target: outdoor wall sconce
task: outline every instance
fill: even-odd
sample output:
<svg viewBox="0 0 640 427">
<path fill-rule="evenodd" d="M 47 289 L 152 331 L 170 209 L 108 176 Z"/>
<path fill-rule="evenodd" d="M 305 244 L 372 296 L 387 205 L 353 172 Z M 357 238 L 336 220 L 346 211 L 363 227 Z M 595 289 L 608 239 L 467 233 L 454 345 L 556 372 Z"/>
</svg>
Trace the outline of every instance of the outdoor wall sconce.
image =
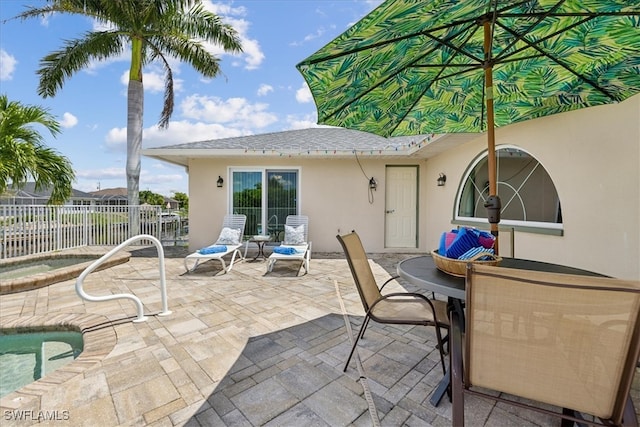
<svg viewBox="0 0 640 427">
<path fill-rule="evenodd" d="M 446 176 L 444 173 L 440 173 L 437 179 L 437 186 L 444 186 L 446 182 Z"/>
<path fill-rule="evenodd" d="M 222 188 L 223 186 L 224 181 L 222 177 L 220 175 L 217 180 L 217 186 L 218 188 Z"/>
<path fill-rule="evenodd" d="M 372 176 L 369 181 L 369 188 L 372 190 L 376 190 L 377 188 L 377 183 L 376 181 Z"/>
</svg>

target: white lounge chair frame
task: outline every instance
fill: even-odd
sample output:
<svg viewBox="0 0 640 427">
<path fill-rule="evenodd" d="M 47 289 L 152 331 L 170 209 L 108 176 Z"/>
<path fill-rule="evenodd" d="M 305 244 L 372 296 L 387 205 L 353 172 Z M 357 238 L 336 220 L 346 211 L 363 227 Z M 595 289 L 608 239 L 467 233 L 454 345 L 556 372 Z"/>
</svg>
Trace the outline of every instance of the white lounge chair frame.
<svg viewBox="0 0 640 427">
<path fill-rule="evenodd" d="M 246 215 L 230 214 L 224 217 L 222 228 L 227 227 L 235 229 L 240 229 L 240 240 L 238 245 L 226 245 L 227 249 L 225 252 L 221 252 L 209 254 L 201 254 L 196 251 L 184 258 L 184 265 L 187 272 L 193 272 L 197 267 L 201 261 L 216 260 L 221 262 L 224 273 L 232 270 L 236 257 L 243 259 L 242 254 L 239 249 L 244 243 L 243 242 L 244 231 L 246 222 Z M 228 268 L 223 257 L 231 253 L 233 253 Z M 189 260 L 195 260 L 193 267 L 189 268 L 188 263 Z"/>
<path fill-rule="evenodd" d="M 279 246 L 284 248 L 288 247 L 295 248 L 297 252 L 291 255 L 285 254 L 281 254 L 274 252 L 270 255 L 267 261 L 267 272 L 271 272 L 277 260 L 294 261 L 302 261 L 302 264 L 305 270 L 305 274 L 309 272 L 309 268 L 311 252 L 311 243 L 308 238 L 308 227 L 309 221 L 308 216 L 302 215 L 288 215 L 285 222 L 286 226 L 297 227 L 304 224 L 304 237 L 305 243 L 301 245 L 290 245 L 282 244 Z"/>
</svg>

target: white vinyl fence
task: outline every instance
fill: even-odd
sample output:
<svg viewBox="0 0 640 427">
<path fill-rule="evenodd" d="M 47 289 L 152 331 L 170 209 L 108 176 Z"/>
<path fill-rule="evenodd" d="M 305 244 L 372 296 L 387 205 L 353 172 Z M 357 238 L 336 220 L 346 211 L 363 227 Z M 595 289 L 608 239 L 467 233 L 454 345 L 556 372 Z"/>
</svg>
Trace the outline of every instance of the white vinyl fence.
<svg viewBox="0 0 640 427">
<path fill-rule="evenodd" d="M 186 221 L 176 214 L 168 214 L 159 206 L 64 206 L 29 205 L 0 205 L 0 259 L 54 251 L 84 246 L 116 246 L 134 235 L 147 234 L 167 243 L 178 244 L 186 241 L 187 226 Z M 139 230 L 132 230 L 130 218 L 139 218 Z M 151 242 L 138 241 L 141 246 Z"/>
</svg>

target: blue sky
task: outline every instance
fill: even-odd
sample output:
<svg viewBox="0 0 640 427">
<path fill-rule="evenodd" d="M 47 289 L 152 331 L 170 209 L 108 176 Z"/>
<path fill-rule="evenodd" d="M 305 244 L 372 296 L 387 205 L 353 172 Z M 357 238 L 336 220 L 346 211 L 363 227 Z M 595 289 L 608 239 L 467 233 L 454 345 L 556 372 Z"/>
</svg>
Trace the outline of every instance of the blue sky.
<svg viewBox="0 0 640 427">
<path fill-rule="evenodd" d="M 239 32 L 245 50 L 242 54 L 230 55 L 213 48 L 212 52 L 220 56 L 223 75 L 208 81 L 186 64 L 173 63 L 176 99 L 174 112 L 168 130 L 159 130 L 156 126 L 161 111 L 163 96 L 163 77 L 159 68 L 148 66 L 144 73 L 145 103 L 143 147 L 148 147 L 311 127 L 315 126 L 317 116 L 313 99 L 295 65 L 336 37 L 378 5 L 382 0 L 247 0 L 226 2 L 204 1 L 206 7 L 220 15 Z M 86 18 L 55 15 L 43 20 L 1 22 L 18 15 L 26 5 L 43 4 L 27 0 L 0 0 L 0 93 L 6 94 L 10 100 L 47 108 L 64 127 L 56 139 L 43 132 L 48 145 L 70 159 L 76 172 L 74 188 L 84 191 L 126 186 L 125 172 L 126 156 L 126 83 L 129 66 L 128 51 L 121 58 L 95 64 L 69 78 L 53 98 L 42 98 L 37 94 L 39 62 L 44 56 L 62 47 L 63 40 L 77 38 L 94 27 L 94 23 Z M 140 188 L 169 196 L 175 191 L 188 192 L 188 178 L 184 169 L 143 156 Z"/>
</svg>

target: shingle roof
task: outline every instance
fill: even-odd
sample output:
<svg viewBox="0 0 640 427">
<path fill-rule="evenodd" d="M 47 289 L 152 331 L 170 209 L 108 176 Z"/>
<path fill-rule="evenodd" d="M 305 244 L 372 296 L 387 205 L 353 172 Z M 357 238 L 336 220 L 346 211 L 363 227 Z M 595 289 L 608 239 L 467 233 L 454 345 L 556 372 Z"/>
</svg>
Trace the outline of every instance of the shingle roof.
<svg viewBox="0 0 640 427">
<path fill-rule="evenodd" d="M 109 188 L 91 192 L 92 195 L 99 196 L 121 196 L 128 197 L 127 188 L 123 187 L 118 187 L 116 188 Z"/>
<path fill-rule="evenodd" d="M 382 157 L 414 156 L 425 158 L 469 140 L 477 135 L 464 134 L 450 135 L 423 135 L 387 138 L 361 131 L 332 127 L 317 127 L 312 128 L 227 138 L 215 139 L 156 147 L 142 150 L 143 155 L 187 167 L 191 158 L 300 155 L 301 154 L 319 157 L 352 157 L 354 153 Z"/>
<path fill-rule="evenodd" d="M 431 139 L 432 135 L 386 138 L 373 134 L 349 129 L 330 127 L 313 128 L 283 131 L 262 134 L 209 140 L 158 147 L 165 149 L 211 149 L 234 150 L 325 150 L 329 151 L 340 150 L 382 150 L 412 143 L 416 144 L 427 138 Z"/>
</svg>

